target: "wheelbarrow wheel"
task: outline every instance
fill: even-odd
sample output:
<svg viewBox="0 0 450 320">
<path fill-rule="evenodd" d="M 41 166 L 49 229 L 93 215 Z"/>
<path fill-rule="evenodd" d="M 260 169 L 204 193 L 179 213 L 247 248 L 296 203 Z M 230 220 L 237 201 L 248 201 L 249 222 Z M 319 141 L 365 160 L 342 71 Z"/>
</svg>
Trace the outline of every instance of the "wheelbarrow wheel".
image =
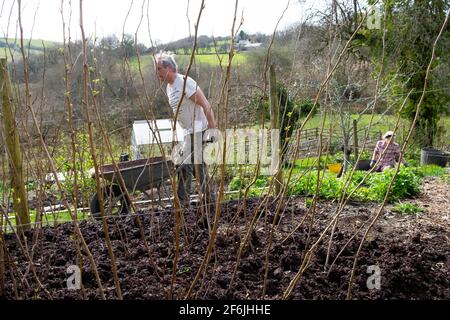
<svg viewBox="0 0 450 320">
<path fill-rule="evenodd" d="M 130 205 L 125 196 L 118 185 L 113 185 L 108 187 L 102 188 L 103 194 L 103 204 L 105 211 L 106 216 L 119 215 L 128 213 Z M 90 204 L 90 210 L 91 214 L 95 219 L 100 220 L 102 216 L 101 217 L 100 203 L 97 192 L 92 197 Z"/>
</svg>

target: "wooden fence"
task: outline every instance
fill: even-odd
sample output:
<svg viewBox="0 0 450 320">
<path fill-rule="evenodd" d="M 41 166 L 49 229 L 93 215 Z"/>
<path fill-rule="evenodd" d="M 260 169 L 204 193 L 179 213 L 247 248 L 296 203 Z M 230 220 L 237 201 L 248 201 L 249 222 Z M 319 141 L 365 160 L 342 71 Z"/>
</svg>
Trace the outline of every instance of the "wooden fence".
<svg viewBox="0 0 450 320">
<path fill-rule="evenodd" d="M 330 129 L 324 129 L 321 140 L 320 135 L 321 131 L 320 128 L 303 129 L 298 140 L 297 139 L 297 132 L 294 132 L 286 150 L 286 159 L 290 161 L 309 157 L 313 157 L 318 155 L 319 148 L 320 144 L 322 148 L 322 154 L 328 153 L 329 154 L 333 154 L 341 150 L 343 143 L 343 136 L 341 131 L 334 131 L 330 133 Z M 377 141 L 381 139 L 381 132 L 379 131 L 372 130 L 368 133 L 366 141 L 363 140 L 367 133 L 367 130 L 362 130 L 358 132 L 358 138 L 357 145 L 360 152 L 364 150 L 372 151 L 374 148 Z M 354 147 L 354 142 L 352 137 L 350 140 L 349 146 L 353 151 Z M 296 148 L 298 148 L 297 157 L 294 158 Z"/>
</svg>

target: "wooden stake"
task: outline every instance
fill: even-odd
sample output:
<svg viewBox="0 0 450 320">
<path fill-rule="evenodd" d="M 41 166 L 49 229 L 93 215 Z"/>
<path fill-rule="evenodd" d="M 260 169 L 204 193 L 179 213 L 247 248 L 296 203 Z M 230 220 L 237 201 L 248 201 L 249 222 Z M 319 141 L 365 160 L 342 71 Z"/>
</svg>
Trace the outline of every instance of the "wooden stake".
<svg viewBox="0 0 450 320">
<path fill-rule="evenodd" d="M 2 97 L 3 127 L 9 162 L 13 202 L 13 206 L 15 213 L 17 230 L 20 234 L 24 231 L 29 231 L 31 228 L 28 207 L 28 203 L 23 176 L 22 157 L 20 146 L 19 135 L 16 127 L 14 111 L 14 107 L 12 101 L 12 92 L 7 65 L 5 57 L 0 60 L 0 86 Z"/>
<path fill-rule="evenodd" d="M 270 112 L 271 130 L 276 129 L 280 129 L 280 143 L 281 143 L 281 139 L 280 120 L 279 102 L 278 101 L 276 82 L 276 78 L 274 65 L 272 64 L 270 67 L 270 76 L 269 80 L 270 90 Z M 277 152 L 278 152 L 277 156 L 278 160 L 278 169 L 275 175 L 275 196 L 278 196 L 281 192 L 283 184 L 282 159 L 281 154 L 281 144 Z"/>
<path fill-rule="evenodd" d="M 3 297 L 4 293 L 5 275 L 5 259 L 4 248 L 3 237 L 3 233 L 0 225 L 0 297 Z"/>
<path fill-rule="evenodd" d="M 359 150 L 358 144 L 357 127 L 357 121 L 355 118 L 353 121 L 353 137 L 354 155 L 354 159 L 356 159 L 358 158 Z"/>
</svg>

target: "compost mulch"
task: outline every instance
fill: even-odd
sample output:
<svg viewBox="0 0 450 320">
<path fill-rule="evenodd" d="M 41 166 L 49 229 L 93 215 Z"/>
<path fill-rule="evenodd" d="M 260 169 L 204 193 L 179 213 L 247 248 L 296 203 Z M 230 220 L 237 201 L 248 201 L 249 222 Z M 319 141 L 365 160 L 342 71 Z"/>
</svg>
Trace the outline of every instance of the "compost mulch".
<svg viewBox="0 0 450 320">
<path fill-rule="evenodd" d="M 416 215 L 403 215 L 391 213 L 388 207 L 369 232 L 358 257 L 352 289 L 352 299 L 450 299 L 449 225 L 432 223 Z M 107 218 L 123 299 L 179 299 L 184 298 L 203 260 L 209 242 L 209 232 L 205 222 L 199 222 L 201 207 L 183 211 L 184 222 L 179 234 L 179 254 L 174 283 L 172 274 L 175 254 L 175 220 L 173 210 L 139 210 L 136 214 Z M 234 200 L 223 204 L 215 246 L 205 272 L 201 274 L 190 299 L 262 299 L 266 258 L 270 233 L 278 201 L 271 199 L 261 206 L 261 199 L 247 199 L 245 203 Z M 31 252 L 32 268 L 14 234 L 4 235 L 8 253 L 5 290 L 7 299 L 100 299 L 94 272 L 86 254 L 77 243 L 73 224 L 67 223 L 52 227 L 45 227 L 28 235 L 27 248 Z M 365 204 L 353 203 L 346 206 L 339 219 L 334 232 L 326 272 L 324 268 L 330 237 L 330 230 L 316 248 L 289 299 L 346 299 L 351 271 L 363 232 L 355 233 L 361 227 L 367 226 L 376 213 L 380 204 Z M 337 202 L 319 201 L 314 214 L 307 214 L 304 198 L 288 199 L 277 225 L 268 254 L 268 268 L 265 299 L 281 299 L 304 261 L 306 250 L 317 240 L 336 212 Z M 101 223 L 89 220 L 80 222 L 80 229 L 95 260 L 106 298 L 113 299 L 117 298 L 110 260 Z M 82 266 L 82 290 L 67 289 L 67 268 L 71 265 Z M 242 241 L 255 212 L 257 220 L 237 266 L 237 256 Z M 379 270 L 379 288 L 373 286 L 374 266 Z M 148 246 L 143 242 L 137 218 L 139 218 Z M 230 282 L 236 266 L 235 279 L 230 287 Z"/>
</svg>

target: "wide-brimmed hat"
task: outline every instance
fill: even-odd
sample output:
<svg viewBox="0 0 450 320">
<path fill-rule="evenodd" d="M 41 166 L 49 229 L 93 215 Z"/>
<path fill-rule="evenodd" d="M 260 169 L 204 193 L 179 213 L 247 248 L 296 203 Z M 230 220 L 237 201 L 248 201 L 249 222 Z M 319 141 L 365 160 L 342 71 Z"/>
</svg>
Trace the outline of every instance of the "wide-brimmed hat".
<svg viewBox="0 0 450 320">
<path fill-rule="evenodd" d="M 394 136 L 394 132 L 392 131 L 388 131 L 383 135 L 383 139 L 384 139 L 390 136 Z"/>
</svg>

